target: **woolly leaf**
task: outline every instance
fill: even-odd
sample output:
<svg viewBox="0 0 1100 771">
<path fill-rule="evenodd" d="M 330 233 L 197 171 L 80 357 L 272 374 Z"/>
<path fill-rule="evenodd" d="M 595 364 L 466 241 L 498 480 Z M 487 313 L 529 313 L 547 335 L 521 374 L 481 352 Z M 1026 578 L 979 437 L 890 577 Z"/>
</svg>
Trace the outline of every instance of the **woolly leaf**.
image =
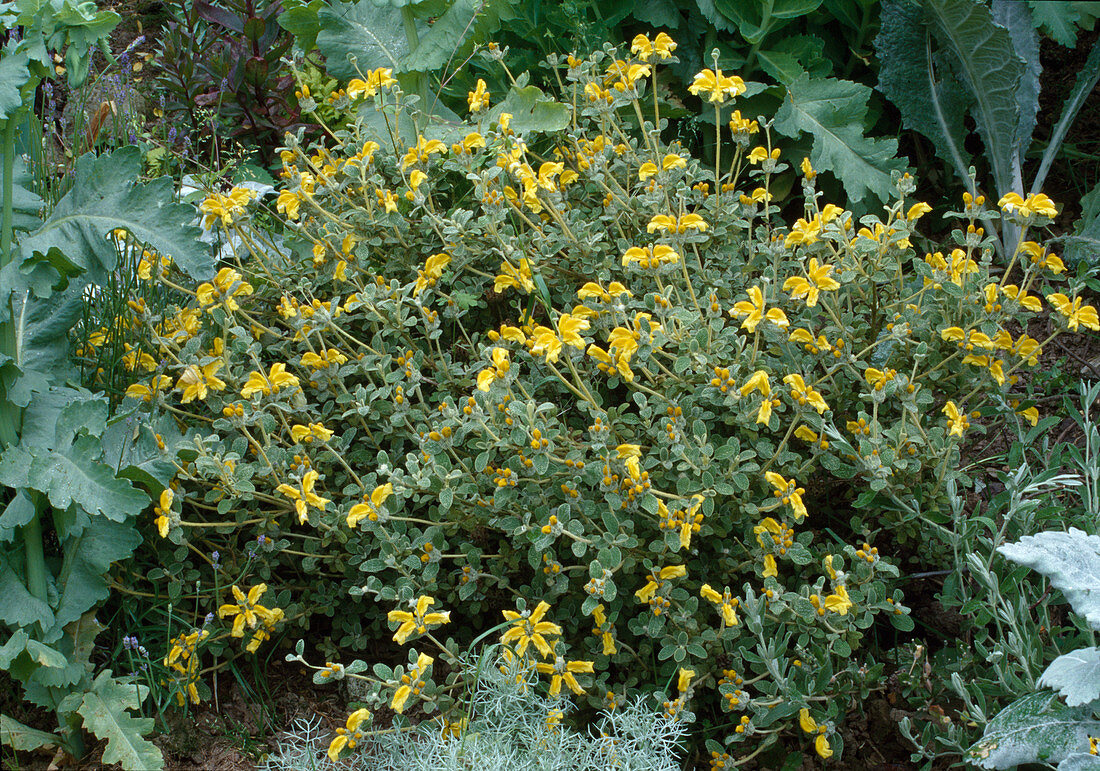
<svg viewBox="0 0 1100 771">
<path fill-rule="evenodd" d="M 1100 731 L 1100 722 L 1091 719 L 1092 707 L 1068 707 L 1060 702 L 1056 694 L 1041 692 L 1024 696 L 997 714 L 986 727 L 983 737 L 968 750 L 970 762 L 980 767 L 990 769 L 1009 769 L 1021 764 L 1040 762 L 1057 763 L 1075 753 L 1088 750 L 1088 737 Z"/>
<path fill-rule="evenodd" d="M 1042 69 L 1039 57 L 1039 44 L 1031 16 L 1024 4 L 1011 0 L 994 0 L 991 9 L 994 23 L 1007 29 L 1015 53 L 1020 57 L 1023 65 L 1016 93 L 1016 98 L 1019 117 L 1013 142 L 1017 149 L 1017 156 L 1021 164 L 1025 154 L 1031 143 L 1032 135 L 1036 125 L 1039 106 L 1040 76 Z"/>
<path fill-rule="evenodd" d="M 77 711 L 84 719 L 84 726 L 99 738 L 108 741 L 103 756 L 103 764 L 120 763 L 127 771 L 131 769 L 149 771 L 163 768 L 164 762 L 160 750 L 142 737 L 151 731 L 155 722 L 152 718 L 135 718 L 126 711 L 139 707 L 140 697 L 135 697 L 136 690 L 133 684 L 126 684 L 112 679 L 110 670 L 105 670 L 96 678 L 93 691 L 86 694 Z"/>
<path fill-rule="evenodd" d="M 1100 698 L 1100 648 L 1087 647 L 1060 656 L 1049 665 L 1039 681 L 1039 685 L 1051 688 L 1059 692 L 1065 699 L 1067 706 L 1079 706 Z"/>
<path fill-rule="evenodd" d="M 804 74 L 788 86 L 787 96 L 775 119 L 775 128 L 787 136 L 795 137 L 804 132 L 812 134 L 814 140 L 809 160 L 815 168 L 829 170 L 839 179 L 852 200 L 860 201 L 869 193 L 883 200 L 888 200 L 892 189 L 891 172 L 904 170 L 905 161 L 896 157 L 897 141 L 893 139 L 876 139 L 863 136 L 863 122 L 867 113 L 868 87 L 848 81 L 836 79 L 813 78 Z"/>
<path fill-rule="evenodd" d="M 7 745 L 18 751 L 28 751 L 60 745 L 60 737 L 55 734 L 35 729 L 25 725 L 5 715 L 0 714 L 0 744 Z"/>
<path fill-rule="evenodd" d="M 124 147 L 106 156 L 96 157 L 90 153 L 78 159 L 75 166 L 73 187 L 56 205 L 42 226 L 19 243 L 20 270 L 25 274 L 50 264 L 50 273 L 62 278 L 80 272 L 85 280 L 103 286 L 117 266 L 117 250 L 108 238 L 115 229 L 125 230 L 163 255 L 171 257 L 179 268 L 197 280 L 213 274 L 213 261 L 208 250 L 199 240 L 200 229 L 189 224 L 196 214 L 190 205 L 175 202 L 174 184 L 169 177 L 161 177 L 145 184 L 134 184 L 144 167 L 141 154 L 137 147 Z M 50 294 L 36 281 L 33 292 L 41 297 Z M 62 257 L 70 263 L 67 267 L 61 264 Z"/>
<path fill-rule="evenodd" d="M 26 51 L 13 52 L 5 50 L 0 58 L 0 120 L 6 120 L 11 118 L 22 108 L 23 102 L 21 91 L 30 80 L 29 64 L 30 60 Z"/>
<path fill-rule="evenodd" d="M 918 131 L 929 139 L 937 155 L 952 167 L 961 178 L 965 178 L 972 159 L 963 146 L 966 136 L 963 119 L 974 98 L 958 81 L 949 66 L 942 64 L 931 54 L 931 42 L 923 13 L 918 5 L 902 0 L 889 0 L 882 5 L 880 30 L 874 42 L 880 65 L 878 89 L 900 109 L 903 127 Z"/>
<path fill-rule="evenodd" d="M 24 581 L 13 569 L 5 555 L 0 552 L 0 621 L 12 627 L 29 627 L 37 623 L 45 627 L 51 624 L 54 618 L 52 610 L 46 603 L 32 595 L 27 589 Z M 33 516 L 34 509 L 32 504 L 29 510 Z"/>
<path fill-rule="evenodd" d="M 1068 532 L 1049 531 L 1023 537 L 1018 542 L 1001 546 L 997 550 L 1008 559 L 1031 568 L 1047 577 L 1053 587 L 1060 590 L 1077 613 L 1085 618 L 1092 629 L 1100 630 L 1100 593 L 1096 592 L 1096 587 L 1100 585 L 1100 536 L 1092 535 L 1071 527 Z"/>
<path fill-rule="evenodd" d="M 1089 753 L 1075 753 L 1066 757 L 1057 767 L 1057 771 L 1100 771 L 1100 756 L 1093 755 Z"/>
<path fill-rule="evenodd" d="M 316 36 L 317 46 L 325 57 L 328 74 L 341 80 L 359 77 L 358 73 L 381 67 L 399 69 L 400 58 L 409 53 L 409 44 L 405 33 L 400 9 L 395 7 L 378 7 L 369 0 L 362 0 L 356 3 L 335 2 L 330 6 L 322 7 L 318 13 L 319 29 Z M 350 61 L 349 56 L 354 56 L 359 69 Z"/>
</svg>

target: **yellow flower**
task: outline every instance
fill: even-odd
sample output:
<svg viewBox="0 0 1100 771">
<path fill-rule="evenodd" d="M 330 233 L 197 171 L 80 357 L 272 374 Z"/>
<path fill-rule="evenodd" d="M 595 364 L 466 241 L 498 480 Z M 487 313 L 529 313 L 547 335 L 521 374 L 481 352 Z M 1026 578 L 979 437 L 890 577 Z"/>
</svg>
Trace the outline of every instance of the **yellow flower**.
<svg viewBox="0 0 1100 771">
<path fill-rule="evenodd" d="M 312 506 L 323 511 L 330 500 L 317 495 L 313 492 L 315 484 L 319 476 L 318 472 L 311 469 L 304 474 L 301 480 L 299 489 L 283 483 L 279 485 L 276 490 L 294 501 L 300 524 L 305 524 L 308 518 L 308 506 Z"/>
<path fill-rule="evenodd" d="M 335 433 L 328 429 L 322 423 L 309 423 L 308 426 L 299 424 L 292 426 L 291 431 L 292 437 L 296 442 L 303 443 L 310 443 L 315 437 L 326 442 L 330 440 Z"/>
<path fill-rule="evenodd" d="M 776 472 L 765 472 L 765 478 L 773 488 L 775 496 L 780 499 L 783 504 L 790 506 L 796 521 L 801 522 L 807 515 L 807 511 L 801 496 L 805 492 L 804 488 L 797 487 L 794 479 L 788 480 Z"/>
<path fill-rule="evenodd" d="M 551 675 L 551 685 L 549 691 L 550 697 L 559 695 L 563 680 L 574 694 L 581 695 L 586 693 L 575 678 L 575 673 L 594 673 L 593 662 L 589 661 L 566 661 L 562 656 L 557 656 L 553 664 L 540 662 L 535 665 L 537 672 Z"/>
<path fill-rule="evenodd" d="M 1053 201 L 1044 194 L 1040 193 L 1027 196 L 1026 200 L 1015 192 L 1004 195 L 998 202 L 998 206 L 1004 211 L 1017 214 L 1023 218 L 1028 218 L 1034 214 L 1038 214 L 1052 218 L 1058 213 Z"/>
<path fill-rule="evenodd" d="M 555 333 L 553 329 L 538 324 L 534 329 L 531 336 L 532 342 L 530 352 L 534 355 L 543 355 L 547 362 L 552 364 L 558 361 L 563 345 L 563 341 Z"/>
<path fill-rule="evenodd" d="M 700 590 L 700 596 L 705 599 L 717 605 L 722 617 L 725 626 L 735 626 L 739 624 L 739 620 L 736 614 L 735 608 L 739 602 L 731 597 L 728 588 L 725 590 L 724 594 L 720 594 L 708 584 L 704 584 Z"/>
<path fill-rule="evenodd" d="M 840 283 L 829 276 L 835 267 L 826 263 L 819 265 L 816 258 L 810 258 L 807 270 L 807 278 L 793 276 L 786 279 L 783 286 L 783 290 L 789 292 L 793 300 L 805 297 L 807 307 L 814 307 L 817 303 L 820 291 L 832 291 L 840 288 Z"/>
<path fill-rule="evenodd" d="M 664 264 L 676 264 L 680 259 L 680 255 L 670 246 L 666 244 L 658 244 L 651 247 L 631 247 L 623 254 L 622 263 L 624 267 L 636 262 L 642 269 L 655 269 Z"/>
<path fill-rule="evenodd" d="M 452 144 L 452 151 L 457 155 L 467 155 L 472 153 L 475 148 L 485 148 L 486 144 L 482 134 L 475 132 L 469 132 L 461 143 Z"/>
<path fill-rule="evenodd" d="M 285 387 L 297 387 L 299 383 L 298 377 L 286 372 L 286 364 L 279 362 L 272 365 L 268 375 L 255 371 L 250 374 L 245 386 L 241 389 L 241 395 L 245 398 L 249 398 L 256 393 L 267 395 L 278 392 Z"/>
<path fill-rule="evenodd" d="M 487 85 L 484 80 L 479 78 L 474 91 L 468 93 L 468 103 L 469 111 L 476 114 L 490 105 L 490 95 L 487 89 Z"/>
<path fill-rule="evenodd" d="M 582 350 L 585 348 L 586 343 L 579 333 L 589 329 L 590 323 L 587 319 L 578 317 L 568 314 L 562 314 L 558 320 L 558 330 L 561 336 L 562 342 L 567 345 L 571 345 Z"/>
<path fill-rule="evenodd" d="M 396 194 L 388 190 L 380 189 L 376 188 L 375 192 L 379 205 L 383 207 L 386 213 L 398 213 L 397 200 Z"/>
<path fill-rule="evenodd" d="M 154 507 L 154 512 L 157 516 L 155 521 L 157 526 L 160 537 L 165 538 L 169 534 L 171 518 L 170 517 L 171 509 L 174 499 L 174 491 L 170 488 L 165 488 L 162 492 L 159 497 L 158 505 Z"/>
<path fill-rule="evenodd" d="M 768 397 L 771 392 L 770 382 L 767 373 L 762 370 L 758 370 L 740 387 L 739 391 L 741 396 L 745 396 L 754 391 L 759 391 L 764 397 Z"/>
<path fill-rule="evenodd" d="M 738 301 L 730 312 L 733 317 L 746 316 L 741 326 L 750 332 L 754 332 L 761 321 L 766 319 L 781 328 L 789 327 L 789 322 L 782 309 L 773 309 L 765 311 L 766 304 L 761 286 L 755 286 L 748 289 L 749 301 Z"/>
<path fill-rule="evenodd" d="M 369 497 L 365 496 L 362 503 L 357 504 L 350 509 L 347 518 L 347 526 L 354 529 L 364 517 L 376 522 L 381 509 L 385 502 L 393 493 L 393 486 L 390 482 L 377 487 L 370 493 Z"/>
<path fill-rule="evenodd" d="M 164 375 L 160 375 L 153 378 L 148 385 L 137 383 L 130 385 L 127 389 L 126 396 L 134 398 L 139 398 L 146 402 L 150 402 L 154 394 L 166 392 L 172 387 L 172 380 L 170 376 Z"/>
<path fill-rule="evenodd" d="M 770 554 L 766 554 L 764 557 L 764 562 L 765 568 L 762 574 L 763 578 L 774 577 L 778 575 L 777 564 L 774 555 Z"/>
<path fill-rule="evenodd" d="M 181 403 L 186 404 L 196 400 L 205 400 L 210 390 L 219 391 L 226 387 L 226 383 L 217 377 L 217 373 L 225 363 L 219 359 L 208 364 L 200 369 L 197 365 L 189 365 L 177 381 L 176 387 L 182 390 Z"/>
<path fill-rule="evenodd" d="M 769 152 L 764 146 L 757 146 L 748 154 L 747 158 L 750 163 L 757 164 L 769 159 L 774 161 L 779 159 L 781 152 L 779 148 L 774 148 Z"/>
<path fill-rule="evenodd" d="M 932 211 L 932 207 L 928 204 L 923 202 L 919 202 L 912 205 L 908 210 L 906 216 L 906 220 L 910 223 L 914 222 L 924 215 Z"/>
<path fill-rule="evenodd" d="M 739 110 L 732 112 L 731 119 L 729 125 L 731 131 L 735 136 L 735 138 L 740 137 L 747 144 L 749 135 L 759 132 L 759 125 L 757 121 L 744 118 L 743 119 Z"/>
<path fill-rule="evenodd" d="M 422 270 L 418 270 L 418 277 L 414 287 L 414 296 L 418 296 L 424 289 L 430 286 L 434 286 L 441 276 L 444 269 L 448 266 L 451 261 L 451 256 L 445 253 L 438 253 L 428 257 Z"/>
<path fill-rule="evenodd" d="M 677 685 L 678 691 L 682 693 L 686 692 L 690 686 L 691 681 L 695 674 L 695 671 L 684 668 L 680 668 L 679 671 Z"/>
<path fill-rule="evenodd" d="M 808 404 L 822 414 L 829 409 L 821 394 L 805 383 L 801 375 L 797 374 L 790 374 L 784 377 L 783 382 L 791 386 L 792 395 L 800 405 Z"/>
<path fill-rule="evenodd" d="M 647 226 L 647 232 L 652 233 L 658 231 L 666 232 L 670 231 L 679 234 L 683 234 L 691 228 L 702 232 L 707 230 L 708 225 L 699 214 L 685 214 L 675 218 L 669 215 L 660 214 L 653 217 Z"/>
<path fill-rule="evenodd" d="M 969 421 L 967 415 L 960 412 L 953 401 L 948 401 L 941 411 L 949 418 L 949 435 L 953 435 L 962 437 L 964 432 L 969 426 Z"/>
<path fill-rule="evenodd" d="M 836 588 L 835 593 L 828 596 L 823 600 L 823 606 L 827 609 L 842 615 L 846 615 L 849 609 L 853 608 L 853 604 L 849 598 L 845 585 L 841 585 Z"/>
<path fill-rule="evenodd" d="M 301 200 L 296 193 L 289 190 L 282 190 L 279 195 L 276 202 L 278 212 L 283 213 L 292 220 L 297 220 L 300 215 L 300 206 Z"/>
<path fill-rule="evenodd" d="M 645 162 L 639 169 L 638 174 L 639 180 L 644 182 L 649 178 L 655 176 L 660 170 L 658 166 L 651 162 Z"/>
<path fill-rule="evenodd" d="M 732 97 L 738 96 L 747 90 L 744 82 L 739 76 L 723 76 L 721 69 L 713 71 L 708 68 L 698 73 L 689 87 L 689 92 L 694 95 L 707 92 L 710 102 L 720 104 L 724 102 L 727 96 Z"/>
<path fill-rule="evenodd" d="M 528 294 L 534 289 L 533 274 L 527 258 L 520 258 L 518 269 L 506 261 L 501 262 L 500 274 L 495 277 L 494 290 L 499 293 L 505 289 L 511 287 Z"/>
<path fill-rule="evenodd" d="M 218 617 L 234 616 L 231 637 L 243 637 L 244 626 L 255 629 L 260 621 L 273 624 L 282 617 L 281 611 L 275 612 L 279 609 L 269 609 L 259 604 L 259 600 L 267 589 L 266 584 L 260 583 L 249 590 L 247 597 L 235 584 L 230 588 L 238 604 L 224 604 L 218 608 Z"/>
<path fill-rule="evenodd" d="M 236 271 L 230 268 L 223 268 L 218 273 L 213 282 L 200 284 L 196 289 L 196 296 L 203 308 L 222 301 L 227 309 L 231 311 L 239 310 L 239 306 L 234 298 L 244 295 L 249 295 L 253 293 L 253 287 L 242 279 L 241 275 Z"/>
<path fill-rule="evenodd" d="M 402 160 L 401 168 L 404 170 L 410 166 L 417 163 L 427 163 L 432 155 L 445 153 L 447 148 L 445 144 L 438 140 L 426 140 L 422 135 L 418 135 L 416 145 L 410 148 Z"/>
<path fill-rule="evenodd" d="M 1020 291 L 1016 285 L 1009 284 L 1001 287 L 1002 292 L 1016 301 L 1022 307 L 1033 312 L 1042 312 L 1042 305 L 1040 299 L 1034 295 L 1030 295 L 1025 291 Z"/>
<path fill-rule="evenodd" d="M 359 729 L 362 724 L 371 718 L 371 713 L 364 707 L 352 713 L 347 719 L 345 727 L 336 729 L 337 734 L 330 744 L 327 754 L 331 761 L 336 762 L 342 750 L 346 748 L 351 749 L 366 736 Z"/>
<path fill-rule="evenodd" d="M 543 600 L 534 610 L 521 612 L 507 610 L 501 611 L 506 620 L 513 622 L 511 627 L 501 636 L 501 643 L 507 645 L 516 642 L 515 653 L 522 656 L 532 643 L 543 657 L 548 657 L 553 653 L 545 636 L 560 636 L 562 631 L 560 626 L 551 622 L 542 620 L 550 606 Z"/>
<path fill-rule="evenodd" d="M 234 216 L 243 213 L 248 204 L 257 196 L 257 192 L 248 188 L 233 187 L 228 194 L 213 193 L 200 204 L 199 209 L 205 213 L 203 224 L 204 229 L 210 229 L 214 222 L 220 220 L 223 227 L 229 227 L 232 223 Z"/>
<path fill-rule="evenodd" d="M 419 694 L 423 684 L 423 676 L 427 668 L 433 663 L 434 659 L 426 654 L 420 653 L 416 664 L 401 679 L 401 684 L 395 692 L 390 708 L 399 714 L 402 713 L 410 695 Z"/>
<path fill-rule="evenodd" d="M 828 730 L 827 726 L 817 724 L 815 720 L 809 715 L 808 708 L 801 708 L 799 720 L 801 728 L 806 732 L 812 734 L 817 734 L 815 741 L 815 751 L 824 759 L 831 757 L 833 753 L 829 745 L 826 735 Z"/>
<path fill-rule="evenodd" d="M 435 603 L 435 599 L 429 596 L 421 596 L 417 598 L 413 612 L 393 610 L 388 613 L 388 621 L 401 623 L 393 637 L 396 642 L 403 645 L 413 633 L 420 635 L 427 632 L 429 628 L 449 623 L 450 611 L 427 613 L 428 608 Z"/>
<path fill-rule="evenodd" d="M 1096 309 L 1090 305 L 1082 305 L 1082 297 L 1077 297 L 1072 300 L 1064 294 L 1060 293 L 1047 295 L 1048 301 L 1054 306 L 1057 311 L 1067 319 L 1067 327 L 1071 330 L 1077 330 L 1080 324 L 1095 331 L 1100 331 L 1100 322 Z"/>
</svg>

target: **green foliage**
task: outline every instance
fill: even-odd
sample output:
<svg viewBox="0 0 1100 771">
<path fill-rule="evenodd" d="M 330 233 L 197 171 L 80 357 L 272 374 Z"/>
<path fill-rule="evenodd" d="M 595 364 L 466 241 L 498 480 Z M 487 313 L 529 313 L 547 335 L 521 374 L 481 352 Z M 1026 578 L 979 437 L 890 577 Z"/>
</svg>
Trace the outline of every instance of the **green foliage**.
<svg viewBox="0 0 1100 771">
<path fill-rule="evenodd" d="M 907 164 L 897 157 L 897 141 L 892 139 L 874 139 L 865 137 L 862 132 L 870 89 L 859 84 L 835 79 L 813 78 L 805 75 L 788 84 L 788 96 L 775 118 L 775 130 L 794 138 L 805 132 L 815 138 L 809 162 L 816 168 L 829 169 L 841 182 L 852 201 L 861 201 L 869 193 L 881 200 L 888 200 L 893 188 L 892 174 L 903 172 Z"/>
<path fill-rule="evenodd" d="M 475 108 L 460 124 L 434 120 L 380 67 L 347 84 L 347 114 L 375 111 L 389 120 L 380 126 L 349 121 L 325 143 L 289 139 L 275 204 L 288 226 L 274 230 L 262 203 L 242 187 L 208 196 L 201 206 L 237 254 L 191 295 L 175 268 L 147 271 L 148 281 L 174 291 L 159 309 L 136 307 L 119 325 L 146 333 L 133 343 L 167 366 L 134 370 L 133 404 L 186 421 L 187 439 L 167 442 L 180 469 L 156 513 L 161 536 L 147 590 L 177 604 L 210 569 L 188 546 L 220 553 L 213 590 L 198 592 L 191 629 L 217 609 L 229 649 L 244 657 L 282 628 L 306 628 L 328 663 L 315 668 L 315 682 L 363 679 L 365 702 L 459 718 L 467 679 L 457 664 L 476 636 L 501 635 L 519 666 L 536 669 L 555 694 L 568 687 L 596 708 L 625 693 L 658 693 L 668 712 L 718 735 L 718 754 L 770 753 L 783 735 L 808 741 L 822 757 L 843 752 L 838 726 L 850 701 L 865 699 L 884 671 L 866 642 L 874 625 L 912 630 L 883 539 L 901 525 L 919 539 L 948 516 L 961 438 L 1033 419 L 1020 373 L 1037 364 L 1039 341 L 1008 329 L 1065 286 L 1060 261 L 1029 240 L 1011 287 L 991 273 L 992 243 L 974 223 L 1004 216 L 1037 239 L 1049 216 L 993 211 L 972 200 L 959 209 L 956 234 L 922 258 L 911 247 L 926 206 L 911 199 L 914 181 L 898 174 L 885 216 L 857 219 L 816 190 L 829 168 L 803 167 L 804 215 L 791 226 L 781 221 L 767 191 L 788 164 L 751 144 L 771 147 L 771 122 L 738 128 L 717 170 L 660 141 L 642 96 L 676 62 L 621 60 L 613 49 L 584 60 L 553 61 L 563 86 L 539 99 L 555 123 L 540 128 L 507 111 L 534 93 L 521 77 L 510 91 L 467 95 Z M 1070 322 L 1095 326 L 1088 308 L 1058 311 L 1058 335 Z M 339 649 L 371 649 L 380 661 L 339 664 Z M 384 635 L 411 648 L 389 659 L 377 647 Z"/>
<path fill-rule="evenodd" d="M 89 692 L 85 693 L 80 706 L 77 710 L 84 719 L 85 726 L 98 737 L 108 742 L 103 755 L 103 763 L 118 763 L 128 769 L 148 769 L 152 771 L 163 768 L 164 764 L 160 751 L 141 736 L 152 730 L 154 720 L 132 717 L 127 710 L 137 710 L 145 697 L 147 689 L 143 686 L 120 682 L 112 678 L 110 670 L 105 670 L 98 675 Z"/>
<path fill-rule="evenodd" d="M 967 186 L 972 197 L 979 194 L 970 177 L 971 160 L 963 144 L 968 134 L 962 120 L 969 114 L 976 124 L 997 196 L 1026 191 L 1021 167 L 1036 124 L 1041 71 L 1034 27 L 1040 24 L 1022 3 L 994 3 L 991 7 L 975 0 L 935 0 L 917 5 L 906 0 L 892 0 L 884 4 L 882 27 L 874 43 L 881 63 L 878 88 L 900 109 L 903 125 L 921 133 L 930 140 L 935 151 Z M 1100 75 L 1100 48 L 1096 49 L 1083 69 L 1046 146 L 1029 192 L 1038 194 L 1069 127 Z M 1004 256 L 1012 253 L 1019 236 L 1011 225 L 1002 236 L 997 248 Z"/>
</svg>

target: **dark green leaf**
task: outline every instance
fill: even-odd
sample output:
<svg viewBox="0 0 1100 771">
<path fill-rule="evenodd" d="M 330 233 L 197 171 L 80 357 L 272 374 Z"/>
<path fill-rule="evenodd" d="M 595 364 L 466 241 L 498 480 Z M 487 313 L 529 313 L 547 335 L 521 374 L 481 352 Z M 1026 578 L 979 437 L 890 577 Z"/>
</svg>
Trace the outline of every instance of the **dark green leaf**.
<svg viewBox="0 0 1100 771">
<path fill-rule="evenodd" d="M 381 67 L 399 69 L 400 59 L 409 53 L 409 44 L 404 30 L 401 11 L 393 7 L 378 7 L 369 0 L 362 0 L 357 3 L 336 2 L 319 10 L 318 15 L 320 29 L 316 37 L 317 45 L 326 59 L 326 65 L 330 75 L 342 80 L 360 77 L 358 73 Z M 349 56 L 355 57 L 358 68 L 350 61 Z"/>
</svg>

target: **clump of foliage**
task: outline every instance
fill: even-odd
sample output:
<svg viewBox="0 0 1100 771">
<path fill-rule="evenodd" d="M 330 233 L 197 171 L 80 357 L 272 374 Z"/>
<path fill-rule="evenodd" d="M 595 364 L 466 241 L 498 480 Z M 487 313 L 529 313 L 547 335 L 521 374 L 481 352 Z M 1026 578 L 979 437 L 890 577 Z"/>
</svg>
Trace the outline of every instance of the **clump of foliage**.
<svg viewBox="0 0 1100 771">
<path fill-rule="evenodd" d="M 352 767 L 440 770 L 477 768 L 491 770 L 558 769 L 597 771 L 611 767 L 644 771 L 673 771 L 680 768 L 679 745 L 687 726 L 638 699 L 605 708 L 590 730 L 577 730 L 570 725 L 574 707 L 568 698 L 547 697 L 538 692 L 538 674 L 529 669 L 515 671 L 515 661 L 503 658 L 495 647 L 460 663 L 470 681 L 460 717 L 425 721 L 414 727 L 401 717 L 392 731 L 373 733 L 369 729 L 370 710 L 362 709 L 351 715 L 333 742 L 308 722 L 281 743 L 280 749 L 264 762 L 266 771 L 308 769 L 327 771 L 347 764 L 336 760 L 343 746 L 359 748 Z M 287 658 L 305 662 L 298 654 Z"/>
<path fill-rule="evenodd" d="M 992 239 L 978 222 L 1003 219 L 1035 239 L 1057 210 L 1046 196 L 1004 197 L 995 209 L 967 193 L 949 242 L 916 252 L 917 222 L 931 207 L 912 198 L 913 179 L 895 173 L 893 201 L 861 220 L 817 192 L 818 169 L 801 160 L 804 215 L 790 226 L 779 220 L 769 186 L 789 164 L 771 142 L 770 121 L 734 113 L 712 167 L 663 142 L 642 97 L 676 52 L 673 39 L 659 35 L 622 60 L 612 50 L 550 63 L 563 85 L 556 100 L 518 79 L 500 100 L 481 82 L 468 95 L 468 116 L 459 123 L 437 121 L 381 67 L 346 82 L 349 107 L 374 115 L 309 146 L 288 136 L 277 208 L 287 229 L 269 229 L 253 190 L 212 193 L 201 205 L 208 224 L 219 226 L 232 253 L 214 280 L 190 289 L 154 254 L 141 271 L 178 293 L 164 311 L 138 307 L 134 323 L 153 368 L 135 358 L 131 397 L 182 422 L 187 438 L 160 437 L 178 458 L 178 473 L 155 514 L 164 546 L 150 580 L 175 602 L 214 569 L 215 592 L 195 592 L 197 632 L 203 603 L 233 624 L 199 644 L 234 657 L 256 650 L 272 635 L 325 622 L 319 683 L 357 674 L 367 683 L 367 700 L 461 719 L 462 654 L 479 630 L 498 634 L 518 672 L 538 672 L 552 697 L 568 689 L 595 708 L 639 691 L 659 694 L 667 717 L 701 723 L 714 763 L 759 755 L 790 731 L 825 759 L 844 751 L 837 725 L 879 683 L 882 667 L 867 649 L 874 624 L 912 628 L 886 547 L 886 533 L 902 527 L 919 540 L 925 515 L 946 510 L 962 439 L 1035 414 L 1020 376 L 1051 338 L 1100 323 L 1065 279 L 1061 259 L 1024 237 L 999 278 L 991 273 Z M 390 634 L 398 645 L 413 643 L 402 666 L 338 663 L 338 648 L 366 649 Z M 717 108 L 745 93 L 742 79 L 709 69 L 696 74 L 689 90 Z M 1057 328 L 1041 341 L 1026 326 L 1046 302 L 1056 310 Z M 180 674 L 196 700 L 204 690 L 197 670 Z M 854 496 L 831 508 L 826 500 L 847 488 Z"/>
</svg>

